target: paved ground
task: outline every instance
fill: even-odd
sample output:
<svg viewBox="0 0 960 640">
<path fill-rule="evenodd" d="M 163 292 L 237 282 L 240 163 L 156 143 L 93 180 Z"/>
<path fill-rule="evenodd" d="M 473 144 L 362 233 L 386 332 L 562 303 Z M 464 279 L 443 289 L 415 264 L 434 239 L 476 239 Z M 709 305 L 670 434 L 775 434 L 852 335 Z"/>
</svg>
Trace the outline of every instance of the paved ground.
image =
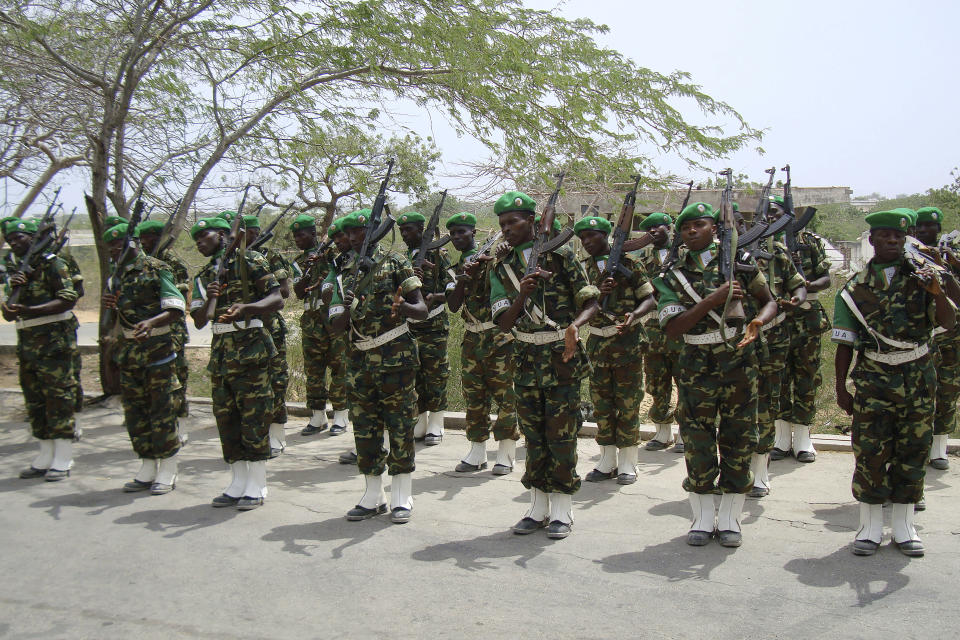
<svg viewBox="0 0 960 640">
<path fill-rule="evenodd" d="M 775 463 L 773 495 L 761 501 L 748 500 L 742 549 L 690 548 L 683 543 L 690 511 L 680 486 L 684 464 L 677 454 L 641 452 L 641 479 L 633 486 L 585 484 L 575 499 L 575 531 L 566 541 L 551 541 L 541 534 L 518 538 L 508 531 L 527 505 L 519 470 L 506 477 L 455 474 L 450 470 L 467 449 L 462 432 L 450 431 L 442 446 L 418 451 L 413 522 L 394 526 L 384 517 L 355 524 L 342 517 L 360 496 L 362 481 L 355 469 L 337 464 L 336 456 L 351 444 L 347 437 L 301 437 L 290 429 L 288 454 L 269 464 L 270 497 L 263 508 L 247 513 L 207 506 L 228 481 L 208 407 L 195 407 L 177 491 L 163 497 L 121 493 L 119 488 L 137 469 L 117 407 L 88 408 L 81 417 L 85 438 L 76 448 L 74 476 L 61 483 L 18 480 L 15 475 L 34 455 L 17 393 L 0 396 L 0 538 L 3 542 L 0 637 L 159 638 L 370 638 L 468 637 L 515 638 L 794 638 L 941 637 L 959 624 L 955 592 L 960 573 L 959 460 L 946 472 L 930 472 L 927 511 L 919 515 L 917 524 L 928 550 L 926 558 L 910 560 L 886 543 L 874 558 L 857 558 L 848 550 L 858 513 L 848 491 L 852 460 L 849 454 L 823 453 L 815 464 Z M 599 455 L 594 442 L 581 439 L 579 472 L 585 475 Z"/>
</svg>

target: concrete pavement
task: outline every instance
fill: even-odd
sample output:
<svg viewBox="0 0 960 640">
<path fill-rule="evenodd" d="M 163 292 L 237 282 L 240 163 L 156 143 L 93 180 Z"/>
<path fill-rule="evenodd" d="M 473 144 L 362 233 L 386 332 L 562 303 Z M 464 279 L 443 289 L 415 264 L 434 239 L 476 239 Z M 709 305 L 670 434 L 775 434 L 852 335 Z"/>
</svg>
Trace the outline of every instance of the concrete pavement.
<svg viewBox="0 0 960 640">
<path fill-rule="evenodd" d="M 960 512 L 954 508 L 960 489 L 960 460 L 948 472 L 928 472 L 928 510 L 917 517 L 928 556 L 911 561 L 886 542 L 874 558 L 853 557 L 849 547 L 859 517 L 849 489 L 852 456 L 823 452 L 812 466 L 784 460 L 773 465 L 773 494 L 760 501 L 747 499 L 743 548 L 685 546 L 690 511 L 682 490 L 683 460 L 676 453 L 640 451 L 640 479 L 632 486 L 584 483 L 574 502 L 576 523 L 569 539 L 551 542 L 541 533 L 519 538 L 508 531 L 527 506 L 519 469 L 505 477 L 451 471 L 468 446 L 461 432 L 449 431 L 440 447 L 418 449 L 413 521 L 393 526 L 385 516 L 354 524 L 342 516 L 359 498 L 363 483 L 355 468 L 337 464 L 336 456 L 351 445 L 350 437 L 298 436 L 299 418 L 288 429 L 289 452 L 268 464 L 269 497 L 266 506 L 248 513 L 208 506 L 229 480 L 208 406 L 195 405 L 177 489 L 166 496 L 121 493 L 120 488 L 138 469 L 116 404 L 88 409 L 80 416 L 85 438 L 76 448 L 73 477 L 56 484 L 15 477 L 34 455 L 18 393 L 0 392 L 0 535 L 3 541 L 0 637 L 162 638 L 418 638 L 422 637 L 599 638 L 794 638 L 939 637 L 960 623 L 953 591 L 960 575 Z M 600 455 L 593 440 L 581 439 L 579 473 L 585 476 Z"/>
</svg>

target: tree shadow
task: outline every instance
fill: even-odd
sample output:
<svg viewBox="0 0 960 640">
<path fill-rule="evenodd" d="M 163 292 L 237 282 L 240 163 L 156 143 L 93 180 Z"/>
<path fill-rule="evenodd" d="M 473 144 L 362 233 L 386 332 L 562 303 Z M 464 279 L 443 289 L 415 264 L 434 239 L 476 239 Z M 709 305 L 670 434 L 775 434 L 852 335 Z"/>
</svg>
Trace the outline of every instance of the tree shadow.
<svg viewBox="0 0 960 640">
<path fill-rule="evenodd" d="M 829 531 L 838 532 L 851 532 L 856 531 L 859 527 L 859 508 L 856 503 L 847 503 L 845 504 L 832 504 L 813 508 L 813 518 L 824 522 L 823 527 Z"/>
<path fill-rule="evenodd" d="M 684 465 L 684 454 L 670 452 L 669 450 L 661 451 L 647 451 L 641 447 L 638 459 L 639 463 L 639 469 L 641 474 L 651 476 L 659 475 L 670 471 L 678 465 Z"/>
<path fill-rule="evenodd" d="M 114 524 L 141 524 L 147 530 L 163 533 L 165 538 L 176 538 L 200 529 L 220 524 L 233 518 L 242 513 L 235 508 L 215 508 L 208 504 L 200 504 L 179 509 L 157 509 L 140 511 L 114 520 Z"/>
<path fill-rule="evenodd" d="M 319 548 L 326 549 L 326 543 L 343 540 L 342 544 L 333 547 L 330 552 L 332 559 L 341 559 L 346 549 L 361 544 L 385 529 L 396 525 L 389 521 L 387 514 L 366 520 L 353 522 L 347 521 L 342 515 L 319 522 L 278 526 L 260 538 L 267 542 L 283 542 L 283 552 L 307 556 L 312 556 L 311 550 Z"/>
<path fill-rule="evenodd" d="M 686 534 L 663 543 L 645 547 L 644 550 L 613 555 L 593 561 L 608 573 L 621 573 L 642 572 L 662 576 L 671 582 L 693 579 L 708 580 L 712 571 L 734 553 L 737 549 L 722 547 L 715 540 L 703 547 L 692 547 L 686 544 Z"/>
<path fill-rule="evenodd" d="M 132 504 L 137 499 L 154 497 L 147 491 L 131 493 L 124 492 L 121 487 L 98 491 L 85 491 L 51 497 L 34 502 L 28 505 L 33 508 L 45 509 L 53 519 L 59 520 L 61 512 L 64 508 L 86 509 L 86 515 L 100 515 L 111 509 Z"/>
<path fill-rule="evenodd" d="M 452 501 L 462 490 L 481 486 L 488 482 L 497 480 L 501 477 L 491 475 L 488 469 L 483 471 L 469 474 L 457 473 L 451 470 L 442 472 L 427 471 L 430 475 L 426 477 L 416 477 L 413 481 L 412 485 L 414 496 L 425 494 L 439 494 L 438 501 Z"/>
<path fill-rule="evenodd" d="M 657 502 L 647 510 L 652 516 L 674 516 L 681 517 L 692 522 L 692 513 L 689 501 L 685 498 L 681 500 Z"/>
<path fill-rule="evenodd" d="M 799 582 L 806 585 L 821 588 L 835 588 L 847 585 L 855 592 L 857 599 L 856 607 L 866 607 L 904 588 L 911 579 L 900 571 L 909 563 L 909 558 L 905 557 L 892 543 L 881 547 L 873 557 L 859 557 L 852 554 L 849 546 L 837 550 L 822 558 L 796 558 L 787 562 L 783 567 L 788 571 L 795 574 Z M 872 584 L 879 582 L 883 585 L 879 590 L 873 591 Z"/>
<path fill-rule="evenodd" d="M 514 564 L 525 569 L 529 562 L 541 554 L 547 546 L 559 542 L 547 538 L 544 531 L 539 531 L 529 535 L 519 536 L 508 530 L 467 540 L 459 540 L 432 545 L 411 554 L 411 559 L 428 562 L 437 562 L 453 560 L 457 568 L 472 572 L 487 569 L 498 569 L 494 560 L 514 558 Z"/>
</svg>

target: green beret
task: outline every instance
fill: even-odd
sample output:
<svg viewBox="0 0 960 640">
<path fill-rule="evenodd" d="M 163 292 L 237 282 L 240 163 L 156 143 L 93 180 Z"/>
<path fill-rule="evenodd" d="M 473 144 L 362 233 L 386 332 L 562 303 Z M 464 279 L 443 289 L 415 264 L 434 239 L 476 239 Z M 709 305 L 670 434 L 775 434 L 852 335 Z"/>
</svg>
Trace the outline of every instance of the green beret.
<svg viewBox="0 0 960 640">
<path fill-rule="evenodd" d="M 675 222 L 675 229 L 679 231 L 684 221 L 689 220 L 703 218 L 711 218 L 715 223 L 718 218 L 718 214 L 710 204 L 702 202 L 692 203 L 685 207 L 678 217 Z"/>
<path fill-rule="evenodd" d="M 583 230 L 599 231 L 605 234 L 609 234 L 612 229 L 612 225 L 609 220 L 598 216 L 588 216 L 577 221 L 574 226 L 574 231 L 578 236 Z"/>
<path fill-rule="evenodd" d="M 928 222 L 935 222 L 942 225 L 943 213 L 938 207 L 923 207 L 916 210 L 917 223 Z"/>
<path fill-rule="evenodd" d="M 425 217 L 421 214 L 417 212 L 408 212 L 401 215 L 397 220 L 397 224 L 399 225 L 418 222 L 423 223 L 426 221 Z"/>
<path fill-rule="evenodd" d="M 289 226 L 291 232 L 295 232 L 301 229 L 315 228 L 316 224 L 315 218 L 306 214 L 300 214 L 295 217 L 293 221 Z"/>
<path fill-rule="evenodd" d="M 0 231 L 3 235 L 7 235 L 9 233 L 8 229 L 17 224 L 20 220 L 20 218 L 13 216 L 9 216 L 0 220 Z"/>
<path fill-rule="evenodd" d="M 555 216 L 552 227 L 553 231 L 557 232 L 561 231 L 562 227 L 560 222 Z M 541 219 L 541 215 L 536 215 L 534 221 L 535 225 L 539 225 Z"/>
<path fill-rule="evenodd" d="M 162 233 L 165 223 L 158 220 L 149 220 L 139 223 L 135 230 L 135 237 L 139 237 L 145 233 L 149 234 L 154 233 L 158 234 Z"/>
<path fill-rule="evenodd" d="M 217 215 L 216 217 L 226 220 L 232 223 L 237 213 L 236 211 L 226 210 Z"/>
<path fill-rule="evenodd" d="M 741 211 L 739 209 L 739 206 L 737 202 L 733 202 L 732 205 L 732 207 L 733 211 L 737 212 Z"/>
<path fill-rule="evenodd" d="M 340 229 L 344 231 L 349 228 L 365 227 L 372 212 L 370 208 L 355 211 L 344 217 L 341 222 Z"/>
<path fill-rule="evenodd" d="M 897 209 L 890 211 L 884 211 L 872 213 L 866 216 L 865 220 L 869 225 L 871 230 L 878 229 L 893 229 L 905 232 L 908 227 L 912 225 L 912 217 L 902 209 Z"/>
<path fill-rule="evenodd" d="M 494 205 L 494 213 L 498 216 L 505 213 L 516 211 L 535 213 L 536 203 L 533 199 L 524 193 L 517 191 L 511 191 L 506 193 L 498 199 Z"/>
<path fill-rule="evenodd" d="M 770 204 L 774 204 L 779 206 L 785 209 L 785 201 L 783 197 L 778 195 L 770 195 L 769 200 Z"/>
<path fill-rule="evenodd" d="M 912 209 L 904 207 L 896 208 L 891 211 L 903 214 L 909 217 L 909 226 L 915 226 L 917 222 L 917 213 Z"/>
<path fill-rule="evenodd" d="M 474 214 L 467 212 L 461 212 L 452 216 L 446 223 L 446 228 L 448 229 L 456 225 L 475 227 L 477 222 L 476 217 Z"/>
<path fill-rule="evenodd" d="M 104 242 L 109 243 L 115 240 L 125 238 L 129 226 L 127 222 L 123 222 L 112 226 L 105 231 L 102 236 Z"/>
<path fill-rule="evenodd" d="M 202 218 L 192 227 L 190 232 L 192 237 L 195 239 L 200 232 L 211 229 L 230 230 L 230 223 L 224 218 L 218 217 L 211 218 Z"/>
<path fill-rule="evenodd" d="M 664 225 L 669 225 L 673 222 L 670 216 L 661 212 L 648 214 L 639 225 L 640 229 L 647 230 L 655 226 Z"/>
<path fill-rule="evenodd" d="M 108 229 L 120 224 L 128 223 L 126 219 L 115 215 L 107 216 L 104 220 L 104 228 Z"/>
<path fill-rule="evenodd" d="M 327 231 L 327 235 L 331 238 L 336 235 L 344 232 L 342 225 L 347 216 L 343 216 L 335 219 L 331 224 Z"/>
<path fill-rule="evenodd" d="M 260 222 L 258 217 L 253 215 L 243 215 L 243 224 L 245 229 L 254 228 L 260 228 Z"/>
<path fill-rule="evenodd" d="M 37 222 L 33 220 L 15 219 L 6 223 L 4 230 L 4 235 L 10 235 L 16 233 L 21 233 L 31 235 L 36 233 L 39 227 Z"/>
</svg>

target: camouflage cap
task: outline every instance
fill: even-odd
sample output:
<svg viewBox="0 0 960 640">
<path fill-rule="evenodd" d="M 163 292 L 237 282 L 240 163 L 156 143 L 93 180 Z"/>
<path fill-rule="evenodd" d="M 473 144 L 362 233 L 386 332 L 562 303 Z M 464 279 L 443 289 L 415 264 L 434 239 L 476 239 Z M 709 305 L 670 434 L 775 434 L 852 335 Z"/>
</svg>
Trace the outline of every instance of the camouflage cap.
<svg viewBox="0 0 960 640">
<path fill-rule="evenodd" d="M 640 224 L 639 227 L 642 230 L 648 230 L 654 226 L 665 225 L 670 225 L 672 221 L 671 217 L 665 213 L 660 212 L 656 212 L 647 215 Z"/>
<path fill-rule="evenodd" d="M 612 229 L 612 225 L 609 220 L 598 216 L 589 216 L 581 219 L 574 224 L 574 231 L 578 236 L 583 230 L 598 231 L 608 235 Z"/>
<path fill-rule="evenodd" d="M 939 208 L 930 206 L 931 207 L 923 207 L 916 210 L 917 223 L 932 222 L 942 224 L 943 215 L 941 210 Z"/>
<path fill-rule="evenodd" d="M 457 225 L 475 227 L 477 223 L 476 215 L 468 212 L 460 212 L 452 216 L 447 220 L 446 225 L 447 229 Z"/>
<path fill-rule="evenodd" d="M 878 229 L 892 229 L 904 232 L 912 225 L 912 217 L 902 209 L 894 209 L 896 210 L 876 212 L 866 215 L 865 220 L 868 224 L 871 230 Z"/>
<path fill-rule="evenodd" d="M 523 192 L 515 191 L 509 191 L 499 198 L 494 205 L 494 213 L 498 216 L 505 213 L 516 211 L 531 213 L 535 213 L 536 207 L 536 202 L 529 196 Z"/>
<path fill-rule="evenodd" d="M 397 220 L 397 224 L 399 225 L 411 223 L 424 223 L 426 220 L 424 216 L 417 212 L 414 211 L 401 214 Z"/>
<path fill-rule="evenodd" d="M 102 234 L 103 242 L 108 243 L 121 239 L 125 239 L 129 226 L 127 222 L 125 222 L 111 226 Z"/>
<path fill-rule="evenodd" d="M 295 232 L 301 229 L 315 228 L 316 224 L 315 218 L 306 214 L 300 214 L 295 217 L 293 221 L 289 226 L 291 232 Z"/>
<path fill-rule="evenodd" d="M 678 217 L 675 222 L 675 229 L 679 231 L 684 221 L 689 220 L 703 218 L 709 218 L 716 222 L 718 218 L 718 214 L 710 204 L 702 202 L 692 203 L 685 207 Z"/>
<path fill-rule="evenodd" d="M 139 237 L 144 234 L 153 234 L 151 233 L 161 234 L 165 225 L 165 223 L 158 220 L 149 220 L 139 223 L 135 230 L 135 237 Z"/>
<path fill-rule="evenodd" d="M 192 227 L 190 233 L 195 240 L 197 236 L 201 232 L 213 229 L 230 231 L 230 224 L 225 218 L 217 217 L 211 218 L 202 218 Z"/>
</svg>

